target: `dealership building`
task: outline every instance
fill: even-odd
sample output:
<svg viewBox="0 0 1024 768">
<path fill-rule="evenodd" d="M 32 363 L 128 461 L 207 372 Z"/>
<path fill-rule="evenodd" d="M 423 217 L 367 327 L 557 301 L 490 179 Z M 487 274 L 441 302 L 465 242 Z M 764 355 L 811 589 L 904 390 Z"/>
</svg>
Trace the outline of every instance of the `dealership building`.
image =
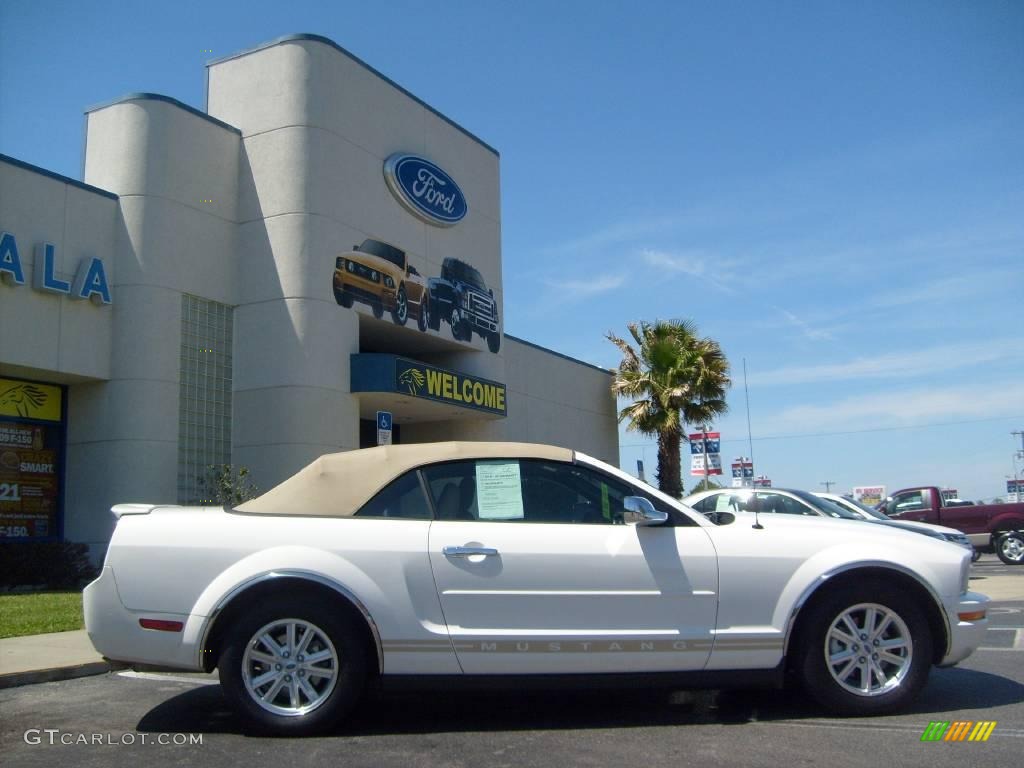
<svg viewBox="0 0 1024 768">
<path fill-rule="evenodd" d="M 208 500 L 210 465 L 245 466 L 260 489 L 270 488 L 321 454 L 376 445 L 383 425 L 395 443 L 498 439 L 570 446 L 617 465 L 618 439 L 610 372 L 504 334 L 499 161 L 498 152 L 328 39 L 301 34 L 209 63 L 205 112 L 156 94 L 133 94 L 86 111 L 83 181 L 73 180 L 0 154 L 0 536 L 9 541 L 64 540 L 88 543 L 100 554 L 113 528 L 109 507 L 119 502 L 196 503 Z"/>
</svg>

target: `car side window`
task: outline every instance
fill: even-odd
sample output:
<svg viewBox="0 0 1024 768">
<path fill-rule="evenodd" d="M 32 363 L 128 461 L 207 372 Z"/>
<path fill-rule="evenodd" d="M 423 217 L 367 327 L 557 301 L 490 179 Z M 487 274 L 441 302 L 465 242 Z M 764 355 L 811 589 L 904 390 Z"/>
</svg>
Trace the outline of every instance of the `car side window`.
<svg viewBox="0 0 1024 768">
<path fill-rule="evenodd" d="M 374 518 L 431 519 L 432 515 L 421 486 L 417 471 L 413 470 L 404 474 L 381 490 L 355 513 L 355 517 Z"/>
<path fill-rule="evenodd" d="M 768 513 L 802 515 L 810 515 L 814 513 L 795 500 L 781 494 L 758 492 L 756 495 L 758 499 L 759 511 Z"/>
<path fill-rule="evenodd" d="M 455 462 L 432 466 L 423 470 L 439 520 L 472 520 L 502 522 L 581 524 L 623 524 L 624 498 L 631 495 L 646 496 L 659 509 L 666 505 L 618 479 L 577 464 L 525 459 L 501 459 Z"/>
<path fill-rule="evenodd" d="M 706 515 L 716 512 L 716 502 L 718 498 L 721 498 L 722 494 L 712 494 L 692 504 L 691 508 Z"/>
<path fill-rule="evenodd" d="M 913 510 L 925 509 L 927 505 L 925 501 L 923 491 L 919 489 L 896 494 L 887 505 L 887 513 L 891 515 Z"/>
<path fill-rule="evenodd" d="M 521 464 L 524 507 L 527 521 L 534 522 L 593 524 L 623 524 L 624 498 L 635 493 L 627 484 L 577 464 L 523 460 Z"/>
</svg>

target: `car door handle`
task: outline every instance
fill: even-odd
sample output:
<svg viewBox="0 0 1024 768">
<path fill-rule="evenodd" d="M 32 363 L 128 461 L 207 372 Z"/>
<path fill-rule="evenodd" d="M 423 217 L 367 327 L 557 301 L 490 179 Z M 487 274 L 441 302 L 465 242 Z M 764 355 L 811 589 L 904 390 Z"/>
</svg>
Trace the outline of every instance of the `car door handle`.
<svg viewBox="0 0 1024 768">
<path fill-rule="evenodd" d="M 464 546 L 444 546 L 442 552 L 447 557 L 465 557 L 482 555 L 483 556 L 498 556 L 498 550 L 493 548 L 486 547 Z"/>
</svg>

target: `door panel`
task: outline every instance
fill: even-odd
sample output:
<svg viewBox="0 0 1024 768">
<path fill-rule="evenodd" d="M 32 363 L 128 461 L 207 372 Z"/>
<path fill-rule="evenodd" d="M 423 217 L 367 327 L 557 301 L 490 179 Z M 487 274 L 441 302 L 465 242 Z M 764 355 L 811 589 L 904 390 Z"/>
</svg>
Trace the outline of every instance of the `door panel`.
<svg viewBox="0 0 1024 768">
<path fill-rule="evenodd" d="M 462 669 L 469 674 L 621 672 L 702 669 L 709 657 L 717 605 L 717 564 L 714 550 L 703 528 L 449 520 L 434 520 L 429 535 L 430 560 L 444 615 Z M 463 547 L 469 552 L 444 552 L 450 547 Z"/>
</svg>

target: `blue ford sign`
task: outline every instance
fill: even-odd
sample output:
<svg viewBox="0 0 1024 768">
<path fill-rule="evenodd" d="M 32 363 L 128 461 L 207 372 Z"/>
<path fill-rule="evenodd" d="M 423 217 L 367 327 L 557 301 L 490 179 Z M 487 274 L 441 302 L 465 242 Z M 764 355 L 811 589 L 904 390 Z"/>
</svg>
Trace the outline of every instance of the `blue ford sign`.
<svg viewBox="0 0 1024 768">
<path fill-rule="evenodd" d="M 402 205 L 415 215 L 428 223 L 443 227 L 452 226 L 465 217 L 468 207 L 464 194 L 454 180 L 438 166 L 418 156 L 401 153 L 397 153 L 390 156 L 384 163 L 384 175 L 389 188 Z"/>
</svg>

